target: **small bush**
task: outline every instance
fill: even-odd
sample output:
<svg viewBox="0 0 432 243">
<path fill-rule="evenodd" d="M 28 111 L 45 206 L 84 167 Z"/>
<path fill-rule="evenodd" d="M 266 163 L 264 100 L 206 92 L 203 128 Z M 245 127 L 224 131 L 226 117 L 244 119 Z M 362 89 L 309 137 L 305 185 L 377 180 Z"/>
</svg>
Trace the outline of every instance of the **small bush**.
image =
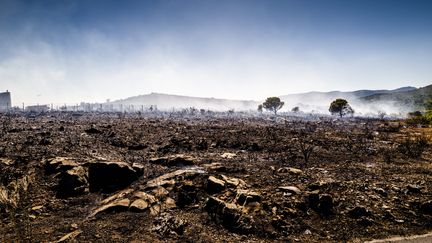
<svg viewBox="0 0 432 243">
<path fill-rule="evenodd" d="M 429 112 L 425 114 L 424 114 L 419 111 L 414 111 L 416 112 L 412 112 L 408 113 L 408 118 L 405 122 L 409 125 L 427 125 L 432 124 L 432 114 Z"/>
</svg>

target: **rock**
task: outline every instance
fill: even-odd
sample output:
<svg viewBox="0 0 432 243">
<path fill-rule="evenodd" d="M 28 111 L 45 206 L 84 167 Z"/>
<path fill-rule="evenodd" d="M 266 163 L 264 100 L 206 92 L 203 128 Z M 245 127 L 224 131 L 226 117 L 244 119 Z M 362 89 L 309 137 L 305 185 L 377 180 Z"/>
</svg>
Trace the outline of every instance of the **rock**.
<svg viewBox="0 0 432 243">
<path fill-rule="evenodd" d="M 136 172 L 139 175 L 137 176 L 142 176 L 144 172 L 144 165 L 143 165 L 139 163 L 134 163 L 133 162 L 132 167 Z"/>
<path fill-rule="evenodd" d="M 60 172 L 69 170 L 75 167 L 79 166 L 79 165 L 74 159 L 63 157 L 57 157 L 47 160 L 45 163 L 45 170 L 48 174 Z"/>
<path fill-rule="evenodd" d="M 130 201 L 129 199 L 120 199 L 107 204 L 100 207 L 95 210 L 94 211 L 90 216 L 91 217 L 103 212 L 109 213 L 107 212 L 114 212 L 112 211 L 119 212 L 126 211 L 129 209 Z"/>
<path fill-rule="evenodd" d="M 43 207 L 42 205 L 38 205 L 40 206 L 35 206 L 31 208 L 31 211 L 36 212 L 40 211 Z"/>
<path fill-rule="evenodd" d="M 141 212 L 147 210 L 149 207 L 149 203 L 142 199 L 138 199 L 134 201 L 133 201 L 129 208 L 131 212 L 132 211 L 137 212 Z"/>
<path fill-rule="evenodd" d="M 166 166 L 178 166 L 176 167 L 190 166 L 195 164 L 194 158 L 193 157 L 181 154 L 172 156 L 167 157 L 163 157 L 153 158 L 149 160 L 150 163 L 163 165 Z"/>
<path fill-rule="evenodd" d="M 177 206 L 174 199 L 173 199 L 169 197 L 167 197 L 163 204 L 163 208 L 165 209 L 169 209 L 177 207 Z"/>
<path fill-rule="evenodd" d="M 252 212 L 259 212 L 261 209 L 261 204 L 258 202 L 251 202 L 245 205 L 241 208 L 242 212 L 246 214 L 250 214 Z"/>
<path fill-rule="evenodd" d="M 210 193 L 217 193 L 223 191 L 225 188 L 225 182 L 222 180 L 218 179 L 213 176 L 209 176 L 208 180 L 207 181 L 207 191 Z"/>
<path fill-rule="evenodd" d="M 234 204 L 225 202 L 215 197 L 209 197 L 206 202 L 205 209 L 208 213 L 211 218 L 218 223 L 221 223 L 224 227 L 233 232 L 242 233 L 250 233 L 254 230 L 253 222 L 253 218 L 250 217 L 242 213 L 238 207 Z"/>
<path fill-rule="evenodd" d="M 289 173 L 295 175 L 299 175 L 303 173 L 303 171 L 299 169 L 290 167 L 282 167 L 277 170 L 277 173 L 286 174 L 284 173 Z"/>
<path fill-rule="evenodd" d="M 157 202 L 157 201 L 156 197 L 150 194 L 144 192 L 138 191 L 139 192 L 135 192 L 134 195 L 135 198 L 138 198 L 143 200 L 150 204 L 153 204 Z"/>
<path fill-rule="evenodd" d="M 27 193 L 29 186 L 33 182 L 34 178 L 33 172 L 29 175 L 24 176 L 18 179 L 11 182 L 6 186 L 3 186 L 0 182 L 0 213 L 7 212 L 11 209 L 15 210 L 19 205 L 20 199 Z"/>
<path fill-rule="evenodd" d="M 420 207 L 421 212 L 423 212 L 425 214 L 432 215 L 432 200 L 421 204 Z"/>
<path fill-rule="evenodd" d="M 80 195 L 88 191 L 89 184 L 87 180 L 87 173 L 85 169 L 81 166 L 77 166 L 72 169 L 66 171 L 59 174 L 60 179 L 59 179 L 57 195 L 60 197 L 68 197 Z"/>
<path fill-rule="evenodd" d="M 256 192 L 251 191 L 249 190 L 245 190 L 239 189 L 238 191 L 237 189 L 236 200 L 237 204 L 242 205 L 240 206 L 251 204 L 249 203 L 260 202 L 261 200 L 261 195 Z"/>
<path fill-rule="evenodd" d="M 226 183 L 228 187 L 243 188 L 246 186 L 246 182 L 241 179 L 230 177 L 223 175 L 221 175 L 222 178 Z"/>
<path fill-rule="evenodd" d="M 165 196 L 169 194 L 169 191 L 163 187 L 157 187 L 152 190 L 152 194 L 156 197 L 159 197 L 160 198 Z"/>
<path fill-rule="evenodd" d="M 152 216 L 156 216 L 160 214 L 161 212 L 161 205 L 159 204 L 155 204 L 157 205 L 152 205 L 154 206 L 150 207 L 150 215 Z"/>
<path fill-rule="evenodd" d="M 223 158 L 227 159 L 231 159 L 237 156 L 236 154 L 232 153 L 224 153 L 220 156 Z"/>
<path fill-rule="evenodd" d="M 90 187 L 90 191 L 93 192 L 101 191 L 104 192 L 112 192 L 117 190 L 122 189 L 129 185 L 134 181 L 137 180 L 140 175 L 140 173 L 124 162 L 111 162 L 99 161 L 101 162 L 88 163 L 88 174 Z"/>
<path fill-rule="evenodd" d="M 170 180 L 164 180 L 160 181 L 154 180 L 154 183 L 151 184 L 147 184 L 147 188 L 148 188 L 164 187 L 165 188 L 174 186 L 176 182 L 176 181 L 172 179 Z"/>
<path fill-rule="evenodd" d="M 372 213 L 364 207 L 360 206 L 358 206 L 348 211 L 348 215 L 352 218 L 359 218 L 368 216 L 372 216 Z"/>
<path fill-rule="evenodd" d="M 173 180 L 177 177 L 180 176 L 182 176 L 182 178 L 191 178 L 196 176 L 196 175 L 204 173 L 204 171 L 202 171 L 195 169 L 180 169 L 182 170 L 177 170 L 173 172 L 165 174 L 149 181 L 146 184 L 146 188 L 156 187 L 159 186 L 162 181 L 166 181 Z"/>
<path fill-rule="evenodd" d="M 178 155 L 170 157 L 168 164 L 168 166 L 181 166 L 179 167 L 186 166 L 191 166 L 195 164 L 194 158 L 190 156 L 182 155 Z"/>
<path fill-rule="evenodd" d="M 8 166 L 12 165 L 16 162 L 10 159 L 4 158 L 0 158 L 0 164 L 3 164 L 7 166 Z"/>
<path fill-rule="evenodd" d="M 289 193 L 294 194 L 301 194 L 301 190 L 298 188 L 294 186 L 280 186 L 282 187 L 278 187 L 278 188 L 280 191 Z"/>
</svg>

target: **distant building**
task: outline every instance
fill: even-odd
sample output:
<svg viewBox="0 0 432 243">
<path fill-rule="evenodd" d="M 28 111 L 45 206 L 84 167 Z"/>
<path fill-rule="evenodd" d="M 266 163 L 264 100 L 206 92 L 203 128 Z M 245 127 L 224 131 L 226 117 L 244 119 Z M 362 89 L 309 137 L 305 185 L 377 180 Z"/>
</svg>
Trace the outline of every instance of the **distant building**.
<svg viewBox="0 0 432 243">
<path fill-rule="evenodd" d="M 4 92 L 0 93 L 0 112 L 3 111 L 8 111 L 12 107 L 11 100 L 11 95 L 9 91 Z"/>
<path fill-rule="evenodd" d="M 28 112 L 35 112 L 39 113 L 44 112 L 48 112 L 50 109 L 48 105 L 36 105 L 32 106 L 28 106 L 24 109 Z"/>
</svg>

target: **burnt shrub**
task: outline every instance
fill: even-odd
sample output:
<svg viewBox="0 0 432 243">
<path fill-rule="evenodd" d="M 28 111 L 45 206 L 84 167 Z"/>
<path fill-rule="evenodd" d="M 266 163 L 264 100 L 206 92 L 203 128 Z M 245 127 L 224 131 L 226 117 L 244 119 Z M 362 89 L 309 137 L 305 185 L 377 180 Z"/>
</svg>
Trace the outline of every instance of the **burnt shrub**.
<svg viewBox="0 0 432 243">
<path fill-rule="evenodd" d="M 427 138 L 423 135 L 419 136 L 414 137 L 410 136 L 409 136 L 402 141 L 397 148 L 398 152 L 410 158 L 420 158 L 425 150 L 429 147 L 429 143 Z"/>
</svg>

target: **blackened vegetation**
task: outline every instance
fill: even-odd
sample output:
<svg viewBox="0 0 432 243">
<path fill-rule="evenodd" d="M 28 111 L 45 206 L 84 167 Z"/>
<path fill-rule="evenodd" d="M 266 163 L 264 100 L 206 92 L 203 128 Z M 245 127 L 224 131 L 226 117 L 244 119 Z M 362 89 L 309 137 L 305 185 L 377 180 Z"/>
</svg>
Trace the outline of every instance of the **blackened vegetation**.
<svg viewBox="0 0 432 243">
<path fill-rule="evenodd" d="M 146 117 L 134 115 L 55 113 L 31 117 L 18 115 L 0 116 L 0 241 L 56 241 L 63 237 L 78 241 L 172 241 L 207 242 L 218 241 L 239 242 L 248 240 L 261 242 L 272 241 L 294 241 L 309 242 L 362 240 L 386 237 L 390 235 L 423 233 L 432 229 L 432 175 L 430 143 L 432 131 L 428 128 L 409 127 L 402 121 L 394 121 L 363 119 L 317 119 L 297 120 L 293 118 L 239 118 L 232 114 L 220 118 L 204 117 L 198 114 L 181 117 Z"/>
</svg>

